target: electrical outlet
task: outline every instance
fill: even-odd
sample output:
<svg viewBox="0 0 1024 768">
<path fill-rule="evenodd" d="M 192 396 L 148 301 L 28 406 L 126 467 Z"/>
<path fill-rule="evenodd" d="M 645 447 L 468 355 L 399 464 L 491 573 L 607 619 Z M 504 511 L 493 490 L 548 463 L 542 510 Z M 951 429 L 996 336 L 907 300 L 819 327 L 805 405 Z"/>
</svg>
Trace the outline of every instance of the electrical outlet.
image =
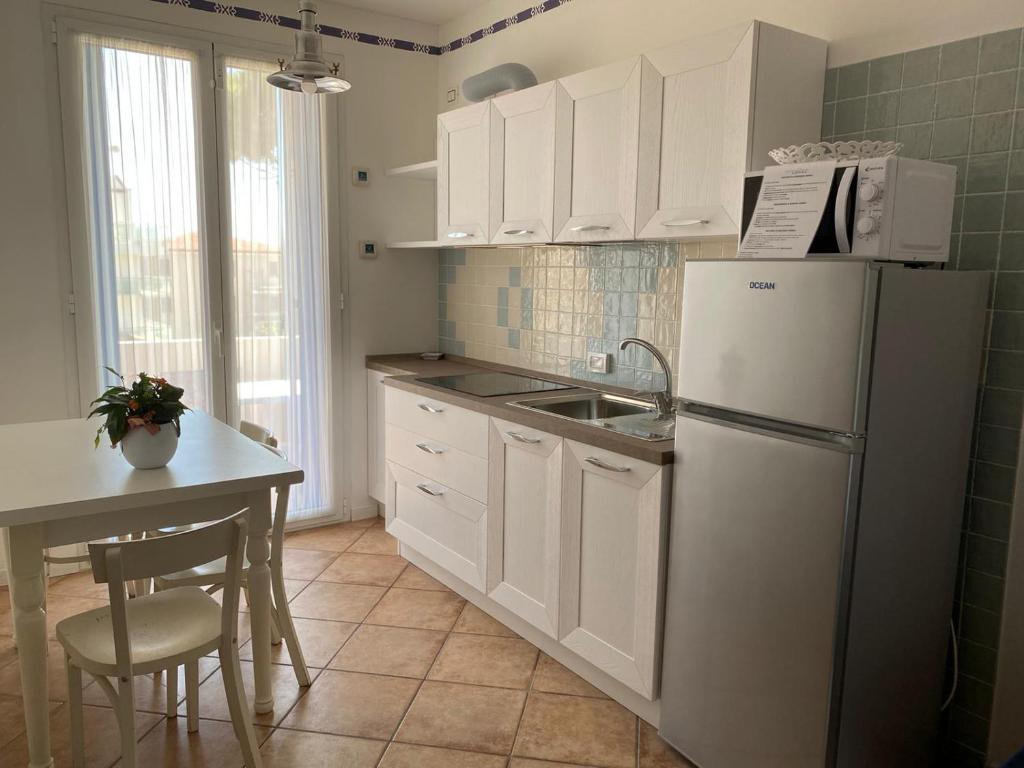
<svg viewBox="0 0 1024 768">
<path fill-rule="evenodd" d="M 457 98 L 457 89 L 451 89 L 447 91 L 447 103 L 454 103 Z"/>
<path fill-rule="evenodd" d="M 587 358 L 587 369 L 589 372 L 606 374 L 610 372 L 611 366 L 611 355 L 607 353 L 588 353 Z"/>
</svg>

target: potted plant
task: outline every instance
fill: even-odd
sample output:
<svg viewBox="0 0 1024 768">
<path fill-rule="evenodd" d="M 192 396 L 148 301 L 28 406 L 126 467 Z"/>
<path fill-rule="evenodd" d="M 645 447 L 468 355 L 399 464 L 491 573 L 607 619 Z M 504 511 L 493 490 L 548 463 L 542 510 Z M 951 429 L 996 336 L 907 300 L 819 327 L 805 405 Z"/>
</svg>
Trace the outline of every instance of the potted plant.
<svg viewBox="0 0 1024 768">
<path fill-rule="evenodd" d="M 185 390 L 168 383 L 165 379 L 151 376 L 143 372 L 128 387 L 123 376 L 111 368 L 106 368 L 120 380 L 120 384 L 107 388 L 91 405 L 95 406 L 88 416 L 100 415 L 106 418 L 96 433 L 95 446 L 99 445 L 101 434 L 106 430 L 113 449 L 120 444 L 123 456 L 135 468 L 144 469 L 164 467 L 175 454 L 180 434 L 180 416 L 189 408 L 180 401 Z"/>
</svg>

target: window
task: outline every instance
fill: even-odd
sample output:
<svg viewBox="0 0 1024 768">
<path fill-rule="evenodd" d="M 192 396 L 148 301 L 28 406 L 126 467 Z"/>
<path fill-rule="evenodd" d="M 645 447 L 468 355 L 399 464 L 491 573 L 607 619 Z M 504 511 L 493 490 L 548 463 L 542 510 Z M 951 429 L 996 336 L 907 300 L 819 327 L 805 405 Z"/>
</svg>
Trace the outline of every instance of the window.
<svg viewBox="0 0 1024 768">
<path fill-rule="evenodd" d="M 264 80 L 275 67 L 274 56 L 224 54 L 210 44 L 160 40 L 150 36 L 95 34 L 75 24 L 61 27 L 60 60 L 74 260 L 80 376 L 84 402 L 104 383 L 103 365 L 130 374 L 141 371 L 161 375 L 186 388 L 186 403 L 236 424 L 243 418 L 271 429 L 291 461 L 304 469 L 307 480 L 291 492 L 290 520 L 333 514 L 329 296 L 326 201 L 323 99 L 275 89 Z"/>
</svg>

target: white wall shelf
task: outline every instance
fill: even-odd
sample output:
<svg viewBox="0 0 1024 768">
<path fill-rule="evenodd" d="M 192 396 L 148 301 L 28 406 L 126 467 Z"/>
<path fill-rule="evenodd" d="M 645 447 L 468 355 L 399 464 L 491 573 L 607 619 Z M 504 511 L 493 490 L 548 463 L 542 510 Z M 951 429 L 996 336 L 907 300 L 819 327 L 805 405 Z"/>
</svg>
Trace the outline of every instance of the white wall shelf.
<svg viewBox="0 0 1024 768">
<path fill-rule="evenodd" d="M 437 177 L 438 160 L 433 160 L 387 169 L 385 171 L 385 176 L 395 176 L 430 181 L 435 181 Z"/>
</svg>

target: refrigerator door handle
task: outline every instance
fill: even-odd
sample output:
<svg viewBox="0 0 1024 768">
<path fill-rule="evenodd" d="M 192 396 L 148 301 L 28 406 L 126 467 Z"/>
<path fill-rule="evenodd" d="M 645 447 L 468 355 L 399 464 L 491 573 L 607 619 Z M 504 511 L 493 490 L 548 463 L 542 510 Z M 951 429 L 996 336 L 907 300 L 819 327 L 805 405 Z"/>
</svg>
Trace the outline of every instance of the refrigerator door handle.
<svg viewBox="0 0 1024 768">
<path fill-rule="evenodd" d="M 792 423 L 714 407 L 690 401 L 679 401 L 677 412 L 678 416 L 714 423 L 723 426 L 757 433 L 780 439 L 812 445 L 852 454 L 863 454 L 865 437 L 860 434 L 835 431 Z"/>
</svg>

